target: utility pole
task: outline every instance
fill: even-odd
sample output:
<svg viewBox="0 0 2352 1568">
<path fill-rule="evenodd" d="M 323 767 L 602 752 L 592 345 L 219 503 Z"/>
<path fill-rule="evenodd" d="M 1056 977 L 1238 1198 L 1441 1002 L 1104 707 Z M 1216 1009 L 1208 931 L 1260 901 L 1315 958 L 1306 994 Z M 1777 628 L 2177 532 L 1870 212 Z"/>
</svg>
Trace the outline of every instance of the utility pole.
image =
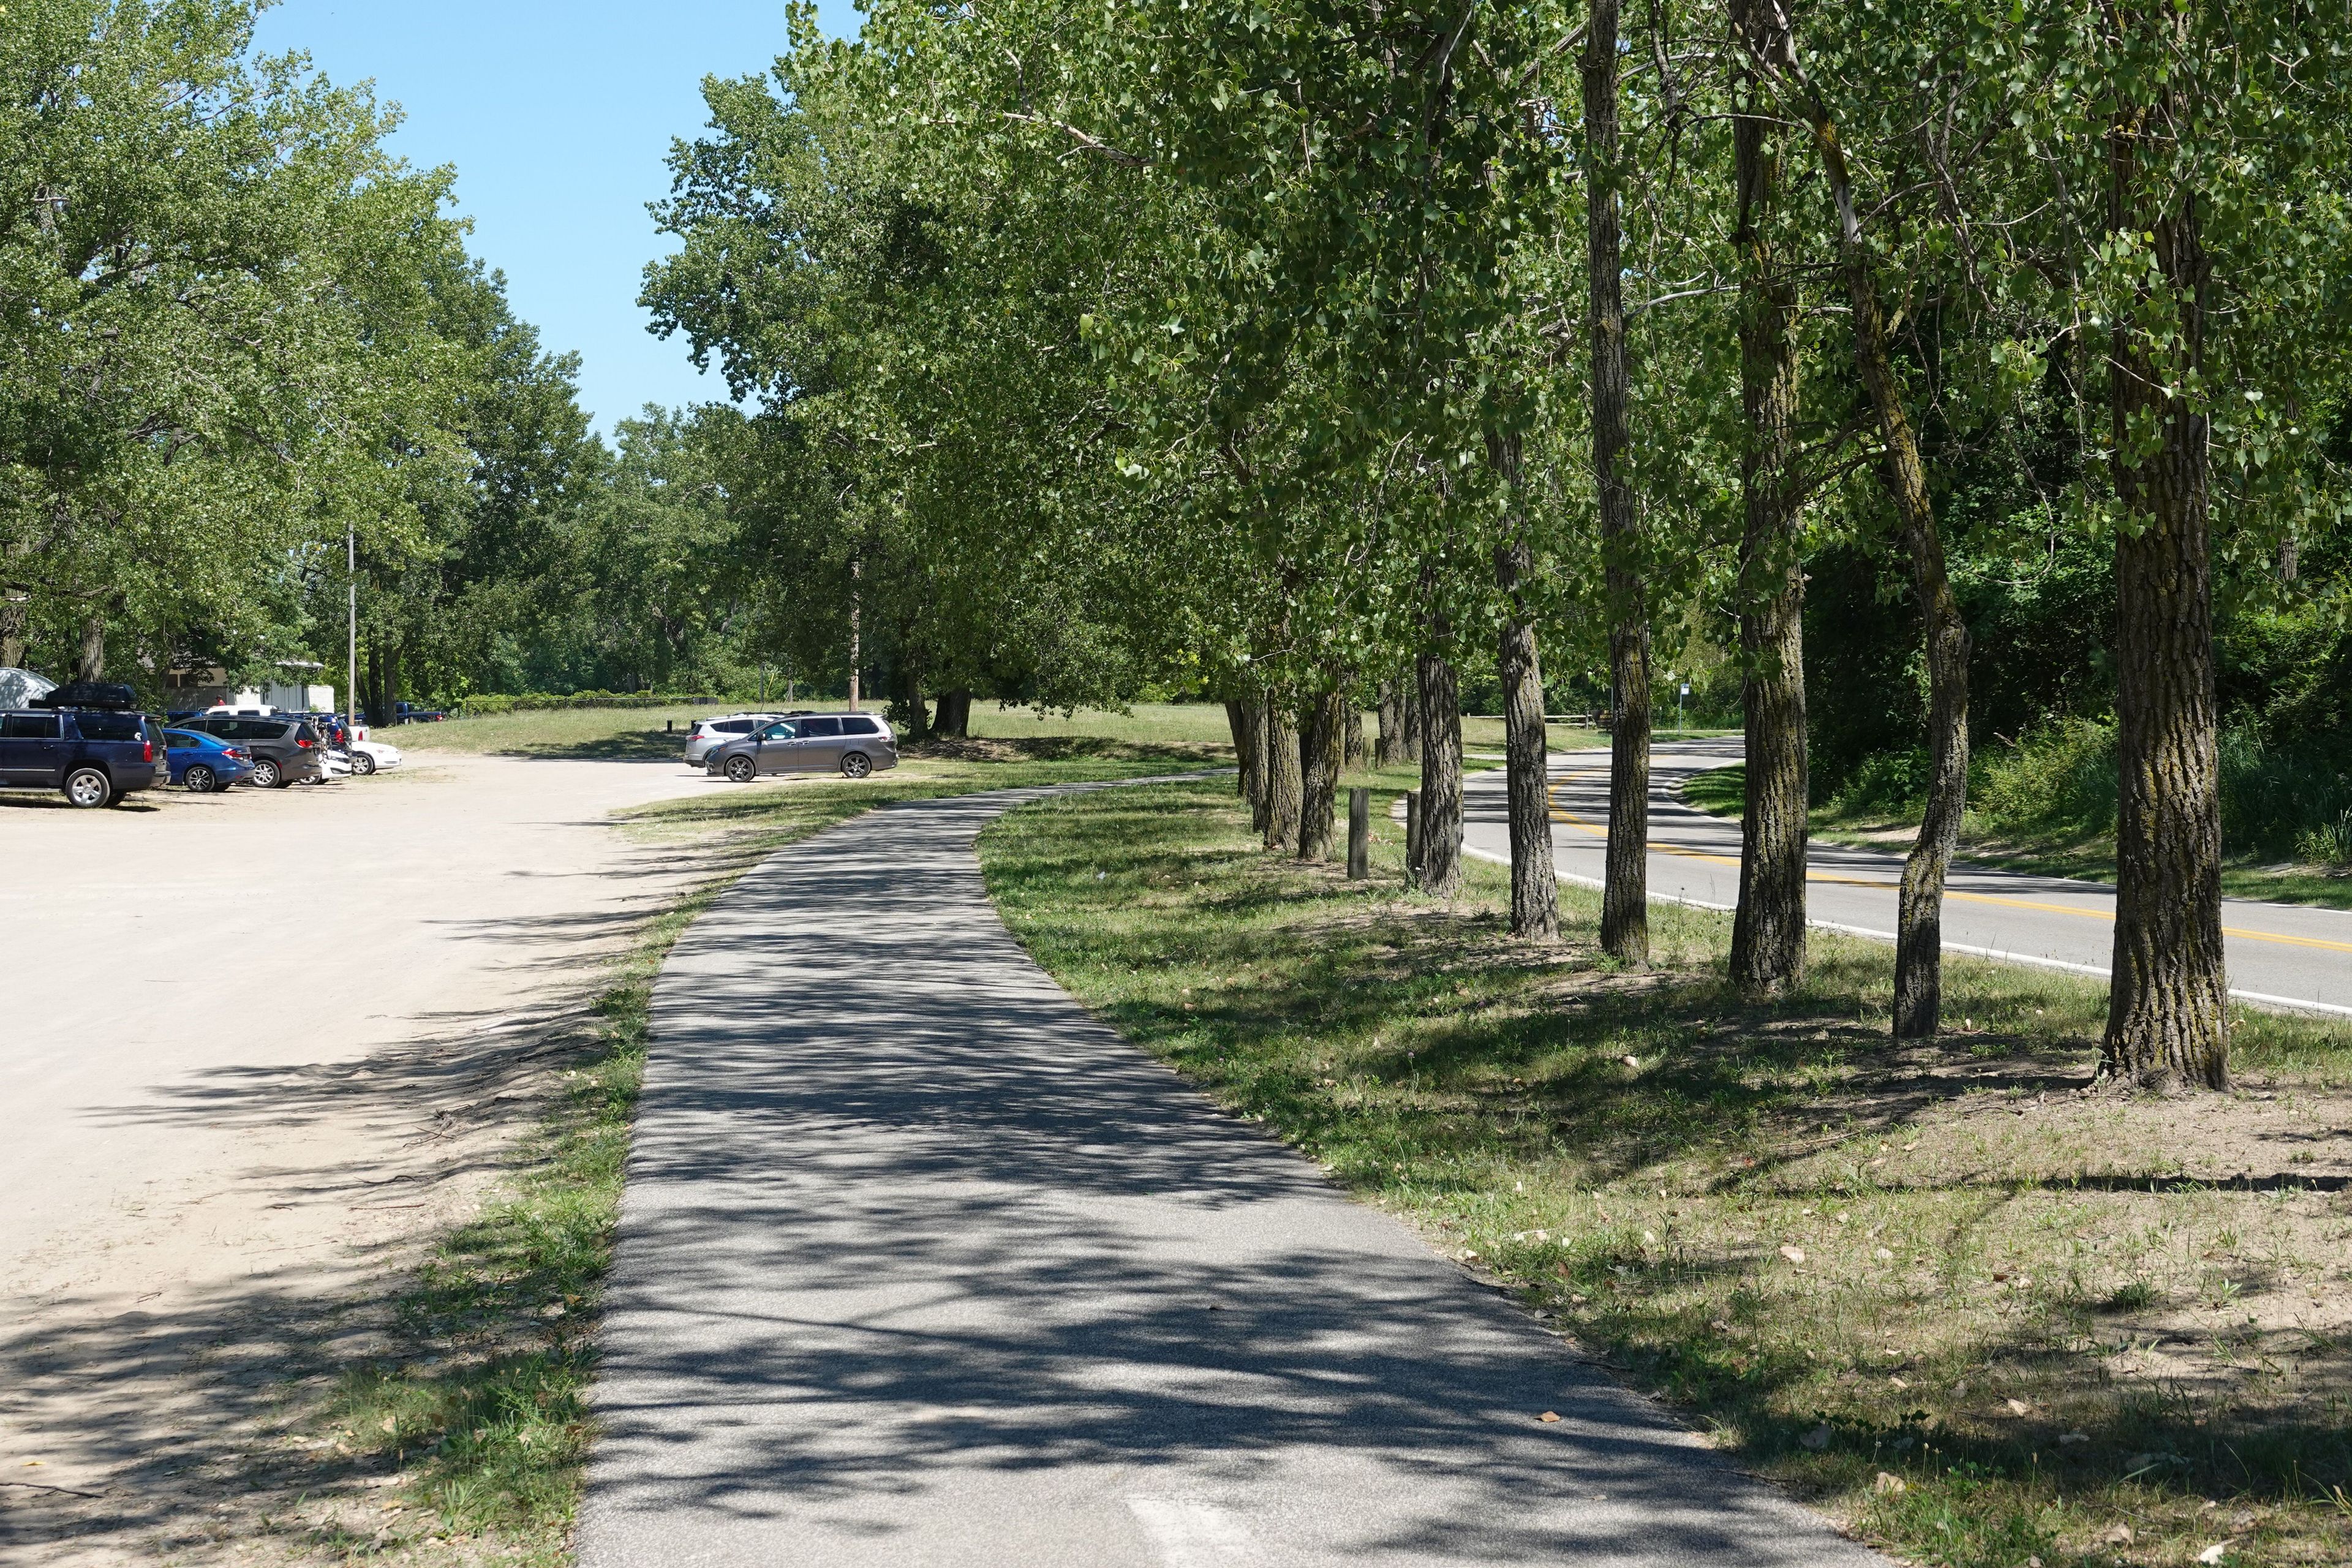
<svg viewBox="0 0 2352 1568">
<path fill-rule="evenodd" d="M 358 721 L 357 689 L 359 679 L 356 660 L 356 577 L 355 527 L 347 522 L 347 682 L 345 709 L 347 723 L 356 728 Z"/>
<path fill-rule="evenodd" d="M 861 576 L 861 562 L 854 554 L 849 565 L 853 586 L 850 622 L 848 711 L 859 711 L 860 691 L 861 632 L 859 590 L 856 585 Z"/>
</svg>

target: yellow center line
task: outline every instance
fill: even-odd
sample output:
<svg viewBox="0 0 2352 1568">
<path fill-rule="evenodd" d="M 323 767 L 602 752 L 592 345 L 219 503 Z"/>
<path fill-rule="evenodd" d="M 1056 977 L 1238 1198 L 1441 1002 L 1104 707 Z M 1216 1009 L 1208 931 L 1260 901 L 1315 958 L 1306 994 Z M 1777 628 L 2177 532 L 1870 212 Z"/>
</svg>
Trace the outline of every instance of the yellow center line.
<svg viewBox="0 0 2352 1568">
<path fill-rule="evenodd" d="M 2111 911 L 1948 889 L 1944 896 L 1948 900 L 2053 913 L 2112 923 L 2115 917 Z M 2352 952 L 2352 943 L 2224 926 L 2224 936 L 2341 952 Z M 1557 800 L 1558 784 L 1547 789 L 1552 805 L 1551 818 L 1593 837 L 1606 838 L 1605 828 L 1560 807 Z M 1737 868 L 1739 859 L 1651 840 L 1650 850 Z M 1897 889 L 1900 883 L 1807 871 L 1808 882 Z M 1595 770 L 1581 770 L 1564 775 L 1563 783 L 1590 777 Z"/>
</svg>

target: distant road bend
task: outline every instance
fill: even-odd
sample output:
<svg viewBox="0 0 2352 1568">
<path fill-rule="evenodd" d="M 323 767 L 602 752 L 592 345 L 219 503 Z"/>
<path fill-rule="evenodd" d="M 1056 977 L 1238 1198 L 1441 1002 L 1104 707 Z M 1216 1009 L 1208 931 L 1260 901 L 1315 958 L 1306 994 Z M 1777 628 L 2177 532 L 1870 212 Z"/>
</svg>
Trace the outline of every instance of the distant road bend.
<svg viewBox="0 0 2352 1568">
<path fill-rule="evenodd" d="M 2111 963 L 2115 898 L 2110 885 L 1955 864 L 1948 879 L 1943 925 L 1945 951 L 2107 977 Z M 2352 1017 L 2352 912 L 2228 899 L 2222 915 L 2232 996 L 2260 1005 Z M 1653 757 L 1649 882 L 1652 896 L 1714 909 L 1733 909 L 1738 896 L 1741 826 L 1685 805 L 1679 788 L 1693 775 L 1742 761 L 1741 741 L 1727 738 L 1663 745 Z M 1808 914 L 1816 926 L 1893 941 L 1903 854 L 1814 842 L 1809 857 Z M 1560 753 L 1551 763 L 1555 858 L 1561 879 L 1599 886 L 1602 878 L 1608 808 L 1609 753 L 1593 751 Z M 1465 843 L 1482 858 L 1508 863 L 1508 838 L 1501 772 L 1474 775 L 1465 791 Z"/>
</svg>

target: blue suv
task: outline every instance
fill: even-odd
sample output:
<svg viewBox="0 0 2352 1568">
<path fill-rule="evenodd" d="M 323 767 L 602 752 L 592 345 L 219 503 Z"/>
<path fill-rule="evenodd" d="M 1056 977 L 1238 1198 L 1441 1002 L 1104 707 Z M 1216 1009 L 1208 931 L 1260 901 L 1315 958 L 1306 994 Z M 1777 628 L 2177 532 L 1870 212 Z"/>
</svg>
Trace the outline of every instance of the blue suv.
<svg viewBox="0 0 2352 1568">
<path fill-rule="evenodd" d="M 154 787 L 167 772 L 166 749 L 160 728 L 142 713 L 67 708 L 0 712 L 0 788 L 60 789 L 73 806 L 89 808 L 115 804 L 131 793 Z"/>
</svg>

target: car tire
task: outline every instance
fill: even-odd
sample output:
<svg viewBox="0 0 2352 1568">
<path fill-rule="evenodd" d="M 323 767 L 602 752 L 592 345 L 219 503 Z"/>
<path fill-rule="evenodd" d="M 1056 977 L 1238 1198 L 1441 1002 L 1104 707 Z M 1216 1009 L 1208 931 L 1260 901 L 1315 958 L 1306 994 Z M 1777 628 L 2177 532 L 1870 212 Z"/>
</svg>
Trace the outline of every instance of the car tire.
<svg viewBox="0 0 2352 1568">
<path fill-rule="evenodd" d="M 362 752 L 353 752 L 352 760 L 352 772 L 359 776 L 372 776 L 377 770 L 377 763 L 372 755 Z"/>
<path fill-rule="evenodd" d="M 267 789 L 283 787 L 287 782 L 280 765 L 273 759 L 264 757 L 255 759 L 251 778 L 256 786 Z"/>
<path fill-rule="evenodd" d="M 739 755 L 728 759 L 724 765 L 724 774 L 729 780 L 740 784 L 751 783 L 757 774 L 757 765 L 751 757 Z"/>
<path fill-rule="evenodd" d="M 69 804 L 78 808 L 101 807 L 112 803 L 114 793 L 110 780 L 102 769 L 90 766 L 73 768 L 63 781 L 63 791 Z"/>
<path fill-rule="evenodd" d="M 184 786 L 193 793 L 205 794 L 214 793 L 220 787 L 216 773 L 209 765 L 193 764 L 185 770 L 183 780 Z"/>
<path fill-rule="evenodd" d="M 862 779 L 869 775 L 872 771 L 871 760 L 863 752 L 852 752 L 843 755 L 840 765 L 840 772 L 846 777 L 853 780 Z"/>
</svg>

